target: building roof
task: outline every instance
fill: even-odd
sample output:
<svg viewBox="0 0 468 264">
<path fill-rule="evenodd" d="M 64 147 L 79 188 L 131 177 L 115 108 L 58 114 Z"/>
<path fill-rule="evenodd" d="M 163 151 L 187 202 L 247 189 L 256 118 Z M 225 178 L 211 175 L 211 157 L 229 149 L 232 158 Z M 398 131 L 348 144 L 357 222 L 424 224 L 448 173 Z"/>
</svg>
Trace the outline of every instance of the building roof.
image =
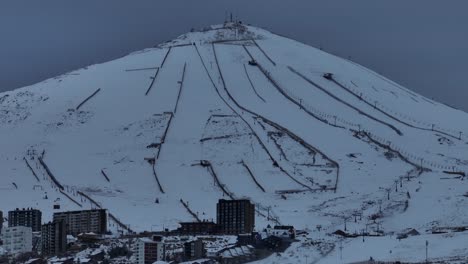
<svg viewBox="0 0 468 264">
<path fill-rule="evenodd" d="M 218 203 L 223 202 L 221 203 L 226 203 L 241 202 L 250 202 L 248 203 L 252 202 L 248 199 L 241 199 L 233 200 L 219 199 Z"/>
<path fill-rule="evenodd" d="M 88 210 L 82 210 L 66 211 L 58 212 L 54 212 L 54 216 L 56 214 L 61 214 L 76 213 L 88 212 L 93 211 L 105 211 L 108 209 L 90 209 Z"/>
<path fill-rule="evenodd" d="M 144 243 L 153 243 L 155 244 L 162 243 L 162 241 L 155 241 L 151 239 L 146 237 L 141 237 L 143 238 L 139 238 L 138 240 Z"/>
<path fill-rule="evenodd" d="M 207 224 L 211 224 L 215 225 L 215 223 L 211 221 L 203 221 L 205 222 L 201 221 L 203 222 L 181 222 L 178 224 L 182 225 L 195 224 L 200 225 Z"/>
</svg>

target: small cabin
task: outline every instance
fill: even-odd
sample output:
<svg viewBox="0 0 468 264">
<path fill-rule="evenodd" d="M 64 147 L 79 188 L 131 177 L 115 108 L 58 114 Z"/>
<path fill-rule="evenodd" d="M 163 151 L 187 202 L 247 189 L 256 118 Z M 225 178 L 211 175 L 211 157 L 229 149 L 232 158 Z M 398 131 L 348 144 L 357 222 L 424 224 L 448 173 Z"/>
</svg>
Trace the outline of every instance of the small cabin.
<svg viewBox="0 0 468 264">
<path fill-rule="evenodd" d="M 208 167 L 212 164 L 207 160 L 200 160 L 200 165 L 203 167 Z"/>
<path fill-rule="evenodd" d="M 257 66 L 258 65 L 256 61 L 252 59 L 253 60 L 251 60 L 247 63 L 252 66 Z"/>
<path fill-rule="evenodd" d="M 333 78 L 333 74 L 331 73 L 325 73 L 323 76 L 324 78 L 328 80 L 332 80 Z"/>
</svg>

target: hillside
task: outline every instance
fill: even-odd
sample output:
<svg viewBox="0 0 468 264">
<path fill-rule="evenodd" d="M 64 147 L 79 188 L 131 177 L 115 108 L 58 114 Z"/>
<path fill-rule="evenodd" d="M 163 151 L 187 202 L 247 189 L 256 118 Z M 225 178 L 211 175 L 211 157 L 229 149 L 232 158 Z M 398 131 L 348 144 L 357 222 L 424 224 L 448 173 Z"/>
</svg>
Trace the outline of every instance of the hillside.
<svg viewBox="0 0 468 264">
<path fill-rule="evenodd" d="M 295 263 L 293 256 L 319 260 L 323 263 L 336 263 L 340 238 L 327 235 L 339 229 L 350 233 L 397 234 L 413 227 L 424 235 L 397 243 L 395 236 L 382 238 L 371 245 L 381 245 L 381 259 L 423 260 L 424 240 L 445 245 L 434 258 L 468 256 L 466 233 L 452 233 L 456 227 L 468 227 L 468 192 L 466 174 L 468 170 L 468 114 L 423 97 L 355 63 L 258 28 L 236 24 L 226 24 L 188 33 L 176 39 L 113 61 L 83 68 L 31 86 L 0 94 L 0 210 L 7 211 L 15 208 L 34 207 L 41 209 L 45 220 L 51 219 L 54 204 L 65 210 L 101 207 L 108 209 L 112 218 L 110 229 L 121 232 L 177 228 L 179 220 L 216 219 L 215 211 L 217 199 L 249 198 L 257 205 L 258 215 L 256 224 L 259 229 L 269 224 L 286 224 L 311 231 L 312 239 L 320 238 L 327 247 L 322 251 L 304 241 L 294 244 L 289 257 L 278 257 L 278 263 Z M 361 238 L 343 240 L 347 259 L 356 261 L 368 258 L 370 253 L 357 254 Z M 431 235 L 434 230 L 450 232 L 442 235 Z M 394 248 L 394 253 L 388 253 L 388 247 Z"/>
</svg>

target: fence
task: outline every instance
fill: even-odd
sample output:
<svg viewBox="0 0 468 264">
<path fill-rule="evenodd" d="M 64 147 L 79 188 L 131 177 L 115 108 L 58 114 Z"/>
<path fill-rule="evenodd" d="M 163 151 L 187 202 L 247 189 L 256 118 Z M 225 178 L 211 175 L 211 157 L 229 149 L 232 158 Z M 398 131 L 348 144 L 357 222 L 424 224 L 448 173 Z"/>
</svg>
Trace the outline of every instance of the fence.
<svg viewBox="0 0 468 264">
<path fill-rule="evenodd" d="M 190 208 L 188 204 L 188 202 L 184 202 L 181 198 L 180 201 L 184 207 L 189 213 L 191 215 L 195 218 L 193 219 L 196 219 L 197 222 L 201 222 L 201 221 L 198 216 L 198 215 L 193 212 Z"/>
<path fill-rule="evenodd" d="M 109 218 L 119 225 L 121 228 L 130 232 L 133 232 L 128 226 L 124 224 L 112 214 L 109 212 L 108 211 Z M 77 193 L 87 199 L 98 208 L 103 210 L 102 206 L 88 195 L 87 194 L 80 191 L 77 191 Z"/>
<path fill-rule="evenodd" d="M 30 165 L 26 158 L 24 156 L 23 159 L 25 162 L 28 168 L 29 168 L 33 175 L 36 179 L 39 183 L 40 181 L 40 180 L 36 173 L 35 173 L 33 169 Z"/>
<path fill-rule="evenodd" d="M 388 127 L 394 131 L 399 135 L 401 136 L 402 132 L 394 126 L 393 125 L 374 117 L 370 115 L 356 107 L 347 102 L 344 101 L 316 83 L 290 66 L 287 66 L 289 70 L 297 75 L 313 86 L 317 88 L 328 95 L 332 98 L 341 103 L 356 111 L 360 114 L 372 120 Z"/>
<path fill-rule="evenodd" d="M 293 103 L 297 105 L 298 107 L 302 109 L 309 115 L 317 120 L 322 122 L 328 125 L 341 128 L 346 128 L 344 127 L 339 125 L 336 121 L 338 121 L 342 120 L 335 115 L 327 114 L 321 111 L 302 102 L 302 99 L 295 96 L 289 91 L 288 90 L 284 88 L 280 88 L 279 91 L 280 93 Z M 244 45 L 244 49 L 248 55 L 253 61 L 254 59 L 252 55 Z M 329 117 L 334 117 L 334 122 L 330 120 L 329 121 Z"/>
<path fill-rule="evenodd" d="M 172 119 L 174 115 L 172 112 L 166 112 L 163 114 L 169 115 L 169 119 L 166 127 L 161 139 L 161 141 L 159 145 L 158 150 L 156 157 L 156 161 L 159 158 L 162 147 L 165 142 L 167 134 L 169 130 L 172 120 Z"/>
<path fill-rule="evenodd" d="M 214 170 L 212 165 L 211 162 L 208 161 L 208 165 L 207 168 L 211 175 L 213 176 L 214 180 L 214 181 L 222 191 L 222 192 L 233 200 L 235 199 L 234 194 L 227 190 L 227 189 L 224 184 L 221 183 L 217 175 Z"/>
<path fill-rule="evenodd" d="M 105 178 L 109 183 L 110 181 L 110 180 L 106 173 L 103 171 L 105 170 L 101 170 L 101 173 Z"/>
<path fill-rule="evenodd" d="M 81 102 L 76 108 L 76 110 L 79 110 L 80 107 L 84 105 L 84 104 L 98 93 L 101 89 L 102 88 L 98 88 L 97 90 Z"/>
<path fill-rule="evenodd" d="M 260 95 L 256 89 L 249 75 L 246 67 L 244 63 L 243 67 L 244 65 L 244 70 L 248 80 L 254 92 L 257 96 L 260 99 L 264 102 L 266 102 L 265 99 L 261 96 Z M 245 49 L 245 46 L 244 47 Z"/>
<path fill-rule="evenodd" d="M 148 88 L 147 89 L 146 93 L 145 91 L 145 96 L 149 94 L 150 91 L 153 86 L 153 84 L 154 84 L 160 70 L 160 68 L 156 68 L 156 70 L 154 76 L 153 75 L 152 80 Z"/>
<path fill-rule="evenodd" d="M 264 192 L 266 192 L 263 186 L 259 183 L 250 169 L 244 161 L 242 159 L 241 163 L 245 168 L 250 176 L 257 186 L 258 187 Z"/>
<path fill-rule="evenodd" d="M 454 164 L 450 165 L 444 164 L 434 161 L 429 160 L 419 155 L 414 154 L 410 151 L 382 137 L 376 135 L 369 131 L 363 130 L 363 131 L 369 138 L 378 143 L 388 147 L 392 150 L 398 153 L 403 157 L 411 164 L 415 166 L 427 169 L 451 170 L 454 172 L 460 172 L 464 171 L 458 165 Z"/>
<path fill-rule="evenodd" d="M 168 56 L 172 49 L 172 47 L 169 47 L 164 57 L 162 62 L 161 63 L 160 68 L 164 68 L 163 67 L 166 61 Z"/>
<path fill-rule="evenodd" d="M 438 132 L 447 136 L 457 139 L 461 140 L 462 131 L 457 132 L 453 130 L 445 129 L 429 123 L 423 121 L 417 120 L 411 116 L 400 113 L 393 110 L 385 106 L 376 100 L 365 95 L 361 92 L 356 89 L 346 85 L 341 82 L 336 78 L 332 76 L 332 82 L 360 100 L 369 105 L 390 118 L 398 122 L 410 127 L 421 130 Z M 406 123 L 404 120 L 408 121 Z M 413 124 L 407 123 L 409 122 Z M 458 136 L 455 135 L 458 134 Z"/>
<path fill-rule="evenodd" d="M 50 178 L 53 182 L 60 190 L 64 190 L 64 188 L 52 173 L 49 168 L 46 164 L 41 157 L 38 157 L 38 159 L 40 163 L 43 167 Z"/>
<path fill-rule="evenodd" d="M 159 188 L 162 193 L 165 193 L 160 182 L 155 169 L 155 165 L 156 161 L 152 161 L 152 168 L 153 174 L 155 178 Z"/>
<path fill-rule="evenodd" d="M 246 124 L 254 134 L 258 141 L 269 156 L 273 163 L 275 165 L 284 173 L 290 178 L 297 183 L 302 186 L 306 188 L 311 189 L 311 187 L 306 185 L 302 183 L 296 179 L 280 166 L 280 165 L 273 157 L 259 137 L 248 122 L 231 107 L 218 91 L 218 94 L 223 101 L 235 112 L 239 115 L 239 116 Z M 234 98 L 231 94 L 228 89 L 221 70 L 217 56 L 215 46 L 216 45 L 212 44 L 213 51 L 216 65 L 219 72 L 223 87 L 226 93 L 232 102 L 239 108 L 255 117 L 260 117 L 265 120 L 267 119 L 252 111 L 240 105 Z M 216 89 L 217 90 L 216 84 L 214 85 Z"/>
<path fill-rule="evenodd" d="M 260 46 L 255 40 L 256 39 L 251 39 L 252 41 L 255 45 L 263 54 L 275 67 L 276 65 L 276 64 L 267 54 Z"/>
<path fill-rule="evenodd" d="M 181 80 L 179 82 L 179 89 L 177 97 L 176 102 L 174 109 L 174 115 L 177 111 L 177 109 L 180 98 L 181 95 L 184 82 L 186 67 L 186 63 L 185 63 L 183 68 Z"/>
</svg>

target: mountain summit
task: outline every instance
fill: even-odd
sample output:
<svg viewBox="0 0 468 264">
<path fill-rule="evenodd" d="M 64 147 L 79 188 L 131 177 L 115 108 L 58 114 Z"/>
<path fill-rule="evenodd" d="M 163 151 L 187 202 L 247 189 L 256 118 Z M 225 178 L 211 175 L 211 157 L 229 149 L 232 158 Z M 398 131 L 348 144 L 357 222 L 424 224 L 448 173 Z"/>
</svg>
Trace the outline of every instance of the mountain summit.
<svg viewBox="0 0 468 264">
<path fill-rule="evenodd" d="M 31 86 L 0 94 L 0 206 L 4 211 L 25 207 L 33 207 L 43 210 L 45 219 L 50 219 L 56 205 L 63 211 L 102 207 L 109 210 L 112 230 L 125 232 L 178 227 L 179 221 L 216 220 L 216 200 L 246 198 L 256 204 L 258 230 L 269 224 L 291 225 L 323 236 L 339 230 L 349 234 L 395 234 L 411 227 L 428 234 L 435 229 L 468 226 L 468 207 L 466 173 L 468 169 L 468 114 L 423 97 L 358 64 L 261 29 L 237 23 L 227 23 L 182 35 L 176 39 L 107 63 L 89 66 Z"/>
</svg>

